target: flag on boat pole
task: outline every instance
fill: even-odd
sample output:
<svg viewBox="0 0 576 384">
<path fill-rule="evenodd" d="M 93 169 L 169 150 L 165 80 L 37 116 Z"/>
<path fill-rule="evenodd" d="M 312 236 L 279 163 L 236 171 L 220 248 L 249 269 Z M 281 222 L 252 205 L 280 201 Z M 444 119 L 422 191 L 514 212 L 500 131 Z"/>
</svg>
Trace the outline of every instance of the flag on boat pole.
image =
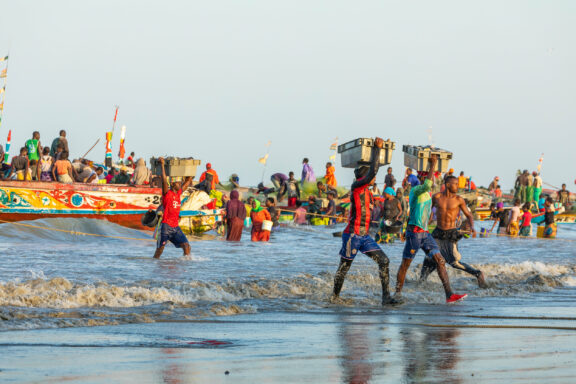
<svg viewBox="0 0 576 384">
<path fill-rule="evenodd" d="M 0 58 L 0 62 L 7 61 L 9 57 L 8 55 L 2 58 Z"/>
<path fill-rule="evenodd" d="M 269 156 L 270 147 L 271 145 L 271 141 L 268 141 L 267 145 L 266 143 L 267 151 L 265 155 L 265 156 L 258 159 L 258 162 L 264 165 L 263 171 L 262 174 L 262 183 L 263 181 L 266 168 L 267 160 Z"/>
<path fill-rule="evenodd" d="M 5 151 L 5 157 L 4 162 L 7 163 L 9 158 L 9 152 L 11 144 L 11 131 L 10 129 L 7 137 L 7 141 Z"/>
<path fill-rule="evenodd" d="M 330 147 L 330 150 L 335 152 L 333 154 L 329 156 L 329 160 L 333 162 L 335 162 L 336 158 L 336 155 L 338 147 L 338 137 L 336 137 Z"/>
<path fill-rule="evenodd" d="M 121 129 L 120 143 L 119 147 L 119 151 L 118 155 L 121 161 L 122 160 L 123 161 L 125 154 L 125 147 L 124 145 L 125 141 L 126 127 L 124 124 Z"/>
<path fill-rule="evenodd" d="M 112 146 L 111 144 L 117 118 L 119 107 L 117 104 L 115 107 L 115 111 L 113 123 L 112 131 L 106 132 L 106 149 L 105 164 L 108 168 L 112 167 Z"/>
<path fill-rule="evenodd" d="M 537 168 L 537 172 L 540 173 L 541 173 L 542 165 L 543 163 L 544 153 L 542 153 L 540 158 L 539 159 Z"/>
</svg>

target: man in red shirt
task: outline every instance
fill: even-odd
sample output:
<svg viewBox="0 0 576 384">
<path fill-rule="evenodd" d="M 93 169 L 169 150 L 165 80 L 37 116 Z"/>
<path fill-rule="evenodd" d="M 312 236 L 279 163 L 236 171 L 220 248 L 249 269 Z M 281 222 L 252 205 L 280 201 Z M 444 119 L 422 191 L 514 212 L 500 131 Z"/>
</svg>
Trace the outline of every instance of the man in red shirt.
<svg viewBox="0 0 576 384">
<path fill-rule="evenodd" d="M 182 248 L 185 256 L 190 255 L 190 245 L 186 237 L 179 226 L 179 222 L 181 203 L 181 195 L 190 185 L 192 181 L 191 177 L 186 178 L 183 185 L 180 181 L 173 181 L 169 187 L 164 167 L 164 159 L 159 157 L 162 173 L 162 200 L 163 212 L 161 228 L 158 238 L 157 248 L 153 258 L 160 258 L 165 246 L 168 241 L 172 242 L 177 248 Z"/>
<path fill-rule="evenodd" d="M 336 301 L 339 296 L 347 273 L 350 268 L 355 257 L 360 251 L 375 261 L 378 265 L 382 289 L 382 305 L 399 303 L 394 299 L 390 297 L 389 288 L 389 259 L 379 246 L 369 234 L 374 198 L 368 187 L 374 185 L 379 166 L 380 152 L 383 146 L 382 138 L 375 138 L 371 161 L 369 166 L 360 166 L 354 170 L 355 180 L 351 186 L 350 213 L 347 226 L 342 235 L 342 247 L 340 251 L 340 263 L 334 278 L 334 286 L 331 301 Z"/>
<path fill-rule="evenodd" d="M 210 174 L 212 177 L 211 185 L 210 186 L 210 190 L 214 190 L 216 186 L 216 184 L 219 184 L 219 179 L 217 174 L 215 170 L 212 169 L 211 164 L 212 163 L 207 163 L 206 166 L 206 171 L 202 173 L 201 178 L 200 176 L 199 182 L 202 183 L 206 178 L 207 174 Z"/>
</svg>

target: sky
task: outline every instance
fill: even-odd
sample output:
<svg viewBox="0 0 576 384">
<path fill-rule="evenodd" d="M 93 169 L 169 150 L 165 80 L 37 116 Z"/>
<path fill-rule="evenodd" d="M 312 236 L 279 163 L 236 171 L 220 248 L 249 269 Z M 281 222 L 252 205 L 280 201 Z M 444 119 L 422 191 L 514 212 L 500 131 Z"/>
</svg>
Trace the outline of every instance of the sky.
<svg viewBox="0 0 576 384">
<path fill-rule="evenodd" d="M 0 142 L 4 144 L 8 129 L 12 129 L 12 156 L 37 129 L 45 146 L 63 129 L 67 130 L 72 158 L 81 156 L 100 138 L 89 158 L 102 161 L 105 151 L 105 132 L 111 129 L 115 104 L 120 106 L 113 150 L 117 154 L 120 125 L 127 125 L 126 149 L 141 157 L 168 155 L 198 158 L 213 165 L 222 180 L 237 172 L 243 185 L 254 185 L 276 172 L 300 174 L 302 158 L 308 157 L 318 176 L 323 174 L 335 137 L 341 143 L 360 137 L 380 137 L 397 142 L 391 165 L 398 180 L 404 172 L 402 145 L 435 145 L 455 153 L 450 166 L 472 177 L 477 185 L 487 185 L 497 174 L 505 191 L 513 186 L 516 169 L 535 170 L 543 152 L 543 182 L 557 186 L 564 182 L 575 189 L 576 137 L 576 1 L 558 1 L 304 1 L 238 0 L 208 1 L 16 1 L 0 0 L 0 56 L 10 55 Z M 353 170 L 342 168 L 338 157 L 335 172 L 340 185 L 351 184 Z M 265 169 L 257 160 L 265 154 L 270 140 L 270 155 Z M 385 172 L 380 172 L 377 182 L 382 183 Z"/>
</svg>

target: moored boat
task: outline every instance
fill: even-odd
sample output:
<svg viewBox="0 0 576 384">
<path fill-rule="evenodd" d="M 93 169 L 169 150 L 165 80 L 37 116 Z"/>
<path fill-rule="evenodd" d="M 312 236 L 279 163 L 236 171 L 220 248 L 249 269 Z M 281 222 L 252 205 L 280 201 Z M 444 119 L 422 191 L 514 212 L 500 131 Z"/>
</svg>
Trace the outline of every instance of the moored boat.
<svg viewBox="0 0 576 384">
<path fill-rule="evenodd" d="M 141 221 L 142 215 L 148 211 L 157 209 L 161 201 L 161 189 L 144 186 L 119 185 L 115 184 L 86 184 L 82 183 L 66 184 L 55 182 L 13 181 L 1 180 L 0 185 L 0 220 L 10 222 L 63 217 L 101 219 L 116 223 L 123 226 L 140 230 L 152 230 L 142 225 Z M 188 191 L 183 194 L 181 217 L 181 225 L 186 233 L 200 233 L 212 229 L 220 210 L 203 210 L 199 208 L 211 199 L 201 191 Z"/>
</svg>

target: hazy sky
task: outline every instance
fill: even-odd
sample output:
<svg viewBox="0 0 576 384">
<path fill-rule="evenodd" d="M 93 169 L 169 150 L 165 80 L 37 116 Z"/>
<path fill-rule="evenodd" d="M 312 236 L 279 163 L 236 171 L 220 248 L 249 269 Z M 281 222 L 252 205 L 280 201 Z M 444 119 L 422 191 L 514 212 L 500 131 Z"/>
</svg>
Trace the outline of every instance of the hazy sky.
<svg viewBox="0 0 576 384">
<path fill-rule="evenodd" d="M 267 141 L 272 141 L 266 175 L 279 171 L 300 173 L 302 157 L 309 157 L 318 175 L 322 174 L 334 137 L 343 142 L 359 137 L 381 136 L 397 142 L 392 165 L 398 179 L 404 171 L 401 144 L 429 144 L 429 129 L 434 144 L 454 152 L 453 168 L 466 171 L 480 185 L 487 185 L 494 175 L 500 175 L 504 189 L 512 186 L 516 168 L 536 169 L 539 156 L 544 153 L 543 181 L 556 185 L 565 182 L 574 189 L 576 130 L 576 1 L 294 1 L 14 1 L 0 0 L 0 56 L 10 53 L 7 93 L 0 142 L 4 143 L 9 128 L 13 133 L 11 155 L 38 129 L 44 144 L 49 144 L 61 129 L 67 129 L 73 158 L 82 155 L 99 137 L 102 141 L 88 157 L 100 161 L 104 156 L 104 135 L 111 127 L 115 103 L 121 106 L 117 126 L 127 125 L 127 149 L 147 159 L 153 155 L 193 156 L 211 162 L 223 180 L 236 171 L 244 184 L 257 184 L 263 171 L 257 159 L 265 154 Z M 337 159 L 337 177 L 341 184 L 350 184 L 353 171 L 341 168 Z"/>
</svg>

